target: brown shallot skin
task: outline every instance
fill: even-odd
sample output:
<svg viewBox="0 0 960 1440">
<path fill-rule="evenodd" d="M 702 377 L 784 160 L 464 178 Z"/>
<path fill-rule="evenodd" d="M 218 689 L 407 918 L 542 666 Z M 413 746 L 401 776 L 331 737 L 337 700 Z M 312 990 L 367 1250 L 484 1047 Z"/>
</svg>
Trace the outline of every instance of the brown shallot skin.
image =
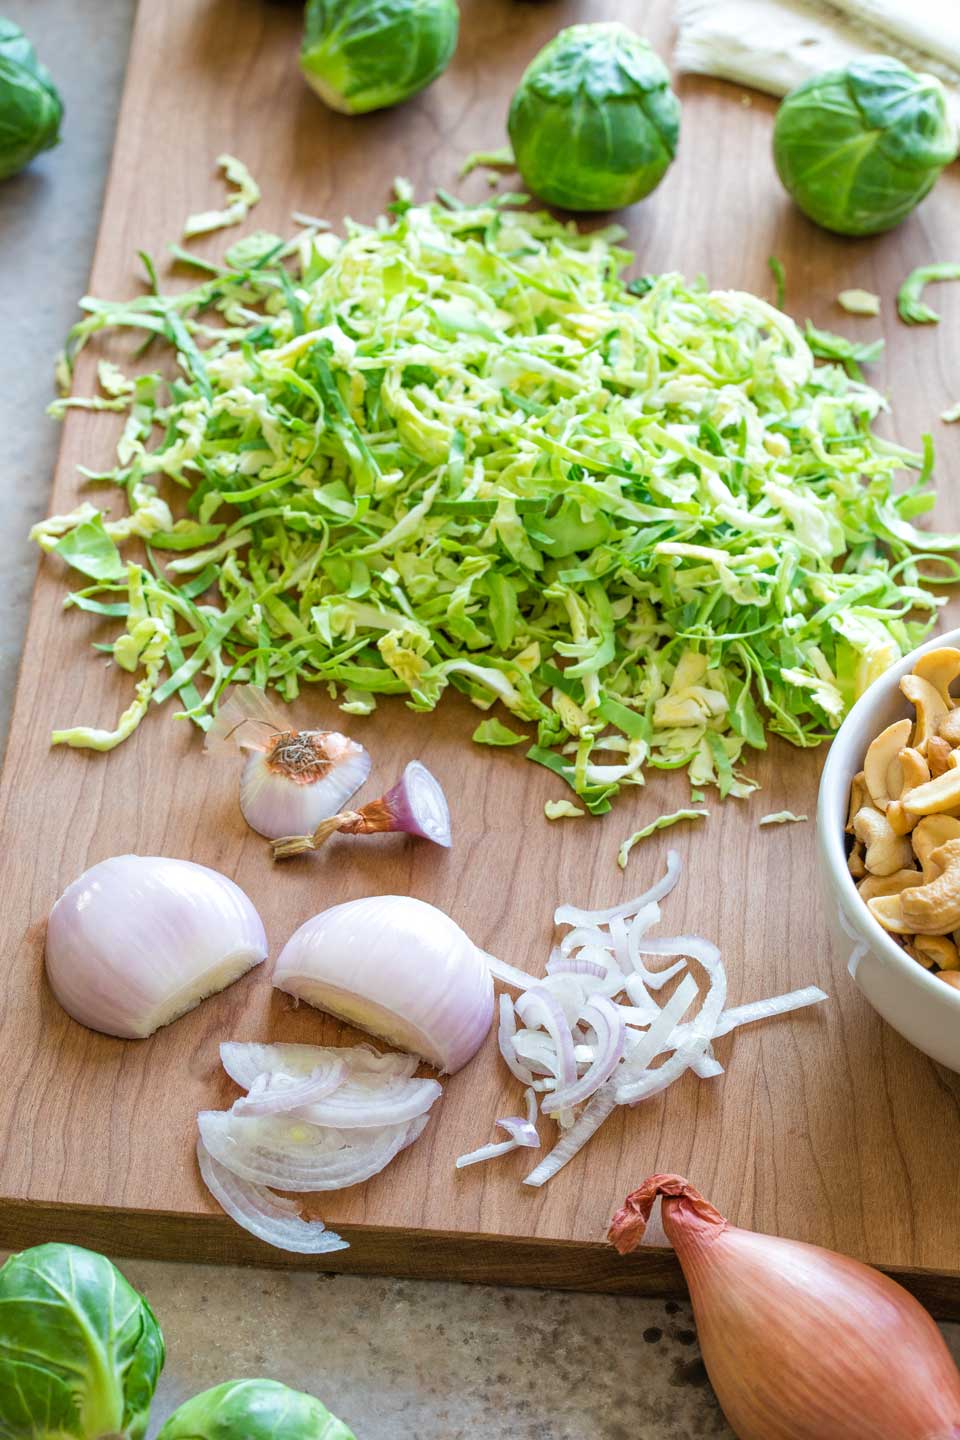
<svg viewBox="0 0 960 1440">
<path fill-rule="evenodd" d="M 819 1247 L 735 1228 L 681 1176 L 655 1174 L 630 1195 L 611 1223 L 609 1238 L 623 1255 L 634 1249 L 642 1237 L 655 1198 L 663 1195 L 662 1225 L 677 1254 L 689 1288 L 704 1363 L 722 1409 L 739 1440 L 960 1440 L 960 1375 L 933 1319 L 909 1293 L 879 1271 Z"/>
</svg>

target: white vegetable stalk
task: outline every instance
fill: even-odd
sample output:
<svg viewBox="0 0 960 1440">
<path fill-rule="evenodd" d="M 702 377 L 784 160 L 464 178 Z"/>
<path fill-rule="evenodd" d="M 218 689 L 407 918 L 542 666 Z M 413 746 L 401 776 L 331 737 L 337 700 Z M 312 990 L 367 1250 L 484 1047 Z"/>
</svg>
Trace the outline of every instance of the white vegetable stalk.
<svg viewBox="0 0 960 1440">
<path fill-rule="evenodd" d="M 373 896 L 335 906 L 304 923 L 288 942 L 278 959 L 272 982 L 278 988 L 417 1055 L 446 1072 L 457 1071 L 473 1056 L 490 1029 L 493 1011 L 493 985 L 487 957 L 449 916 L 432 905 L 409 896 Z"/>
<path fill-rule="evenodd" d="M 237 748 L 249 754 L 240 780 L 240 809 L 250 827 L 270 840 L 311 831 L 337 813 L 366 780 L 371 768 L 370 757 L 362 746 L 336 731 L 291 729 L 285 717 L 256 686 L 237 687 L 222 702 L 204 743 L 205 752 L 218 755 Z"/>
<path fill-rule="evenodd" d="M 196 1006 L 205 997 L 223 989 L 267 957 L 267 942 L 262 922 L 250 900 L 234 882 L 215 870 L 180 859 L 126 855 L 99 862 L 72 883 L 54 905 L 48 923 L 45 958 L 47 975 L 56 998 L 73 1018 L 94 1030 L 124 1038 L 144 1038 Z"/>
<path fill-rule="evenodd" d="M 812 76 L 872 53 L 890 54 L 915 69 L 936 74 L 946 85 L 952 115 L 960 122 L 960 7 L 940 0 L 677 0 L 678 33 L 674 59 L 679 70 L 708 74 L 781 97 Z"/>
</svg>

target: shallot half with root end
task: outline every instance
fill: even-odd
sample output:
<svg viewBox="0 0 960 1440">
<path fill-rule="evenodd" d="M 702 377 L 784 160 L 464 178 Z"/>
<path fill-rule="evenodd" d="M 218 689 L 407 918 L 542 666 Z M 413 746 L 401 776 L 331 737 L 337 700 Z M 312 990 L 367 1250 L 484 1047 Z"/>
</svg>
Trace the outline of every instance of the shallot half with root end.
<svg viewBox="0 0 960 1440">
<path fill-rule="evenodd" d="M 451 846 L 451 831 L 449 810 L 444 793 L 438 781 L 418 760 L 407 765 L 401 778 L 385 795 L 355 811 L 343 811 L 323 820 L 311 834 L 289 834 L 273 841 L 273 854 L 276 859 L 287 858 L 320 848 L 334 833 L 361 835 L 400 832 L 426 839 L 446 848 Z"/>
<path fill-rule="evenodd" d="M 202 999 L 225 988 L 266 957 L 267 945 L 263 924 L 249 899 L 232 880 L 210 868 L 180 859 L 123 855 L 102 861 L 85 872 L 66 889 L 51 910 L 46 937 L 46 971 L 56 999 L 73 1018 L 92 1029 L 123 1038 L 144 1038 L 196 1006 Z"/>
<path fill-rule="evenodd" d="M 197 1156 L 202 1178 L 221 1207 L 250 1233 L 279 1248 L 304 1253 L 324 1253 L 348 1247 L 319 1220 L 301 1218 L 298 1203 L 274 1193 L 276 1189 L 301 1194 L 343 1189 L 371 1178 L 418 1138 L 427 1124 L 430 1110 L 443 1091 L 435 1080 L 414 1078 L 415 1057 L 379 1055 L 366 1046 L 340 1048 L 232 1042 L 221 1045 L 221 1060 L 228 1074 L 249 1091 L 227 1111 L 204 1111 L 199 1114 Z"/>
<path fill-rule="evenodd" d="M 271 841 L 303 831 L 310 831 L 338 812 L 366 780 L 371 768 L 370 757 L 362 746 L 336 731 L 292 729 L 285 715 L 254 685 L 235 687 L 221 702 L 203 745 L 208 754 L 218 755 L 239 750 L 247 755 L 240 782 L 240 810 L 250 827 Z"/>
<path fill-rule="evenodd" d="M 675 1250 L 690 1291 L 704 1363 L 723 1411 L 739 1440 L 960 1440 L 960 1375 L 933 1320 L 910 1294 L 883 1274 L 852 1259 L 815 1246 L 735 1228 L 682 1176 L 659 1174 L 647 1179 L 613 1218 L 608 1237 L 623 1255 L 640 1243 L 656 1197 L 662 1194 L 662 1227 Z"/>
<path fill-rule="evenodd" d="M 410 896 L 371 896 L 334 906 L 302 924 L 279 955 L 272 979 L 276 988 L 418 1055 L 447 1073 L 460 1069 L 475 1053 L 490 1029 L 493 1011 L 493 986 L 487 957 L 452 919 L 436 907 Z"/>
<path fill-rule="evenodd" d="M 828 998 L 815 986 L 726 1009 L 727 975 L 717 947 L 699 936 L 650 937 L 647 932 L 660 921 L 660 902 L 680 878 L 680 857 L 670 851 L 665 876 L 640 897 L 605 910 L 589 911 L 563 904 L 555 911 L 555 922 L 571 927 L 547 960 L 545 977 L 538 978 L 489 956 L 486 960 L 494 977 L 521 992 L 516 1001 L 501 993 L 497 1042 L 506 1065 L 561 1132 L 557 1143 L 523 1181 L 534 1188 L 545 1184 L 578 1153 L 618 1105 L 636 1105 L 660 1093 L 689 1070 L 703 1080 L 721 1075 L 723 1068 L 712 1053 L 713 1040 L 741 1026 L 813 1005 Z M 459 1159 L 458 1168 L 508 1152 L 503 1141 Z M 642 957 L 681 958 L 654 970 Z M 680 976 L 670 993 L 665 987 Z"/>
</svg>

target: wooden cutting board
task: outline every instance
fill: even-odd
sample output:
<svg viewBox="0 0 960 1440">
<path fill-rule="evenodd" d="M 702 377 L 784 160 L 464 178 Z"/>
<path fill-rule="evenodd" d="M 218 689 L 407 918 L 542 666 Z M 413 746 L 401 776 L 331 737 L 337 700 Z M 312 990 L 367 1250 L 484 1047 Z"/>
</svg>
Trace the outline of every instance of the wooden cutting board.
<svg viewBox="0 0 960 1440">
<path fill-rule="evenodd" d="M 521 1187 L 527 1155 L 456 1174 L 454 1156 L 492 1137 L 494 1116 L 516 1111 L 518 1096 L 493 1043 L 452 1080 L 424 1137 L 371 1183 L 324 1199 L 322 1214 L 352 1245 L 319 1265 L 334 1269 L 648 1292 L 676 1288 L 679 1276 L 668 1253 L 651 1249 L 623 1262 L 602 1242 L 609 1214 L 629 1188 L 654 1169 L 685 1172 L 737 1223 L 829 1245 L 902 1273 L 942 1314 L 959 1314 L 960 1077 L 936 1067 L 879 1021 L 830 952 L 819 908 L 812 825 L 758 830 L 758 815 L 785 806 L 813 817 L 821 756 L 777 744 L 751 765 L 765 788 L 748 802 L 715 803 L 705 827 L 649 841 L 622 875 L 614 860 L 624 834 L 686 798 L 685 781 L 656 775 L 603 820 L 547 824 L 542 803 L 560 792 L 551 775 L 516 756 L 471 745 L 476 712 L 454 697 L 436 715 L 416 715 L 394 702 L 352 727 L 375 758 L 375 782 L 391 783 L 404 761 L 419 755 L 448 787 L 457 837 L 452 853 L 397 838 L 335 842 L 318 858 L 276 869 L 237 813 L 233 773 L 203 759 L 196 731 L 155 709 L 131 741 L 108 757 L 48 748 L 53 726 L 111 723 L 129 696 L 130 678 L 106 667 L 88 643 L 106 637 L 87 616 L 61 612 L 67 577 L 55 558 L 40 565 L 0 797 L 5 874 L 0 936 L 7 969 L 0 995 L 0 1246 L 68 1238 L 119 1254 L 305 1265 L 257 1243 L 223 1216 L 201 1188 L 193 1161 L 196 1110 L 227 1105 L 236 1093 L 217 1066 L 222 1038 L 337 1042 L 341 1028 L 271 990 L 266 973 L 255 973 L 148 1041 L 122 1042 L 81 1029 L 53 1001 L 41 972 L 45 917 L 60 890 L 92 862 L 127 851 L 185 856 L 226 871 L 248 892 L 265 918 L 273 954 L 304 918 L 332 903 L 369 893 L 408 892 L 444 907 L 483 946 L 518 965 L 539 970 L 552 942 L 555 903 L 614 904 L 659 875 L 668 842 L 681 849 L 687 873 L 664 915 L 673 931 L 699 930 L 722 944 L 734 1003 L 815 981 L 831 992 L 828 1006 L 727 1037 L 716 1046 L 727 1074 L 707 1084 L 689 1074 L 663 1097 L 612 1119 L 586 1152 L 540 1192 Z M 161 254 L 188 212 L 221 203 L 213 161 L 224 150 L 243 156 L 264 187 L 256 224 L 282 231 L 293 207 L 331 218 L 377 216 L 394 175 L 480 197 L 485 177 L 457 182 L 467 152 L 503 143 L 507 101 L 528 59 L 562 24 L 621 17 L 670 55 L 670 5 L 629 0 L 463 0 L 462 42 L 449 72 L 424 96 L 397 111 L 355 120 L 331 115 L 300 80 L 296 63 L 300 7 L 257 0 L 170 0 L 140 9 L 91 288 L 97 295 L 136 293 L 135 250 Z M 888 237 L 850 243 L 816 230 L 791 209 L 770 163 L 771 103 L 717 82 L 679 80 L 684 130 L 679 157 L 657 194 L 625 216 L 642 271 L 706 272 L 713 284 L 772 293 L 766 258 L 775 253 L 787 268 L 789 309 L 867 339 L 884 332 L 889 346 L 875 378 L 892 396 L 891 432 L 908 443 L 933 428 L 940 447 L 938 523 L 960 528 L 955 479 L 960 437 L 936 418 L 960 393 L 960 287 L 941 287 L 942 325 L 910 331 L 895 320 L 894 290 L 915 263 L 955 258 L 960 178 L 951 174 L 915 216 Z M 51 509 L 71 509 L 80 495 L 76 464 L 107 465 L 116 431 L 114 419 L 75 413 L 67 420 Z M 832 297 L 853 284 L 884 296 L 883 322 L 843 316 Z M 340 715 L 325 697 L 310 698 L 296 713 L 333 724 Z M 93 388 L 91 351 L 77 379 L 80 392 Z M 216 255 L 236 232 L 197 247 Z"/>
</svg>

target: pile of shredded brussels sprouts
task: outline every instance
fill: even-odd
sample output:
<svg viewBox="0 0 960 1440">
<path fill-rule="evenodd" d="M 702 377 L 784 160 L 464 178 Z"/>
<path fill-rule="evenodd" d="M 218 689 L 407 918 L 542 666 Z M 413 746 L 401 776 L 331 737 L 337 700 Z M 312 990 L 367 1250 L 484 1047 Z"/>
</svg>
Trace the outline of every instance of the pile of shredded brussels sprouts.
<svg viewBox="0 0 960 1440">
<path fill-rule="evenodd" d="M 248 680 L 293 699 L 306 681 L 323 684 L 349 714 L 367 714 L 381 695 L 401 695 L 414 710 L 431 711 L 452 685 L 485 710 L 497 701 L 537 731 L 528 755 L 565 778 L 592 812 L 604 812 L 621 785 L 643 783 L 643 770 L 688 767 L 691 783 L 744 795 L 752 786 L 739 770 L 745 746 L 764 749 L 768 730 L 807 746 L 829 736 L 864 686 L 930 629 L 939 602 L 923 587 L 919 561 L 938 559 L 939 578 L 960 578 L 960 565 L 943 557 L 960 539 L 917 532 L 910 520 L 931 507 L 929 454 L 923 460 L 872 432 L 883 398 L 862 382 L 850 342 L 808 330 L 750 293 L 714 292 L 671 273 L 626 284 L 619 230 L 584 233 L 501 198 L 467 208 L 452 199 L 418 205 L 401 181 L 391 217 L 371 227 L 348 222 L 343 240 L 311 227 L 289 243 L 257 232 L 236 243 L 196 288 L 163 295 L 155 285 L 132 303 L 85 299 L 68 343 L 67 366 L 96 331 L 129 327 L 176 349 L 176 379 L 100 366 L 102 396 L 57 402 L 127 412 L 110 480 L 125 490 L 130 515 L 109 521 L 89 503 L 37 527 L 35 537 L 91 580 L 66 603 L 126 622 L 112 649 L 116 663 L 140 676 L 133 701 L 114 731 L 59 730 L 54 741 L 106 750 L 129 735 L 149 706 L 178 696 L 185 715 L 205 727 L 227 683 Z M 515 744 L 525 737 L 491 717 L 475 735 L 483 744 Z M 176 521 L 155 484 L 164 475 L 182 487 L 187 514 Z M 116 542 L 145 540 L 146 563 L 122 560 Z M 895 495 L 894 480 L 902 468 L 921 470 L 915 485 Z"/>
</svg>

